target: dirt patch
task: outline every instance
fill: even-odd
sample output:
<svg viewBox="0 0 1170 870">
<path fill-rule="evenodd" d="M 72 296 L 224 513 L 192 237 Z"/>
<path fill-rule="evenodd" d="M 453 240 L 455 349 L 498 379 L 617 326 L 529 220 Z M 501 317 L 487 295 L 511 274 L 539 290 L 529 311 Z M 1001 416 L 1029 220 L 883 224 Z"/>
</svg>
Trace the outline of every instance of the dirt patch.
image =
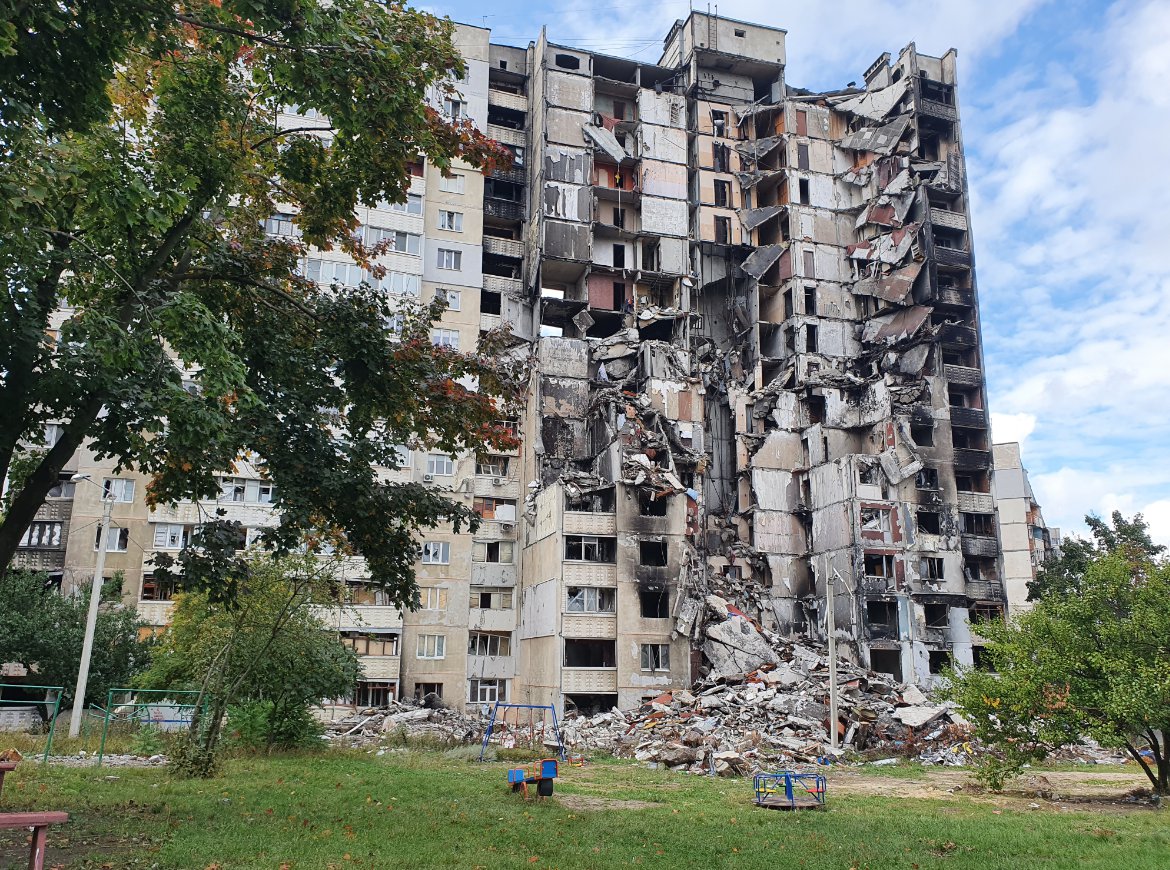
<svg viewBox="0 0 1170 870">
<path fill-rule="evenodd" d="M 556 800 L 568 809 L 584 811 L 603 810 L 638 810 L 656 807 L 660 804 L 637 800 L 622 800 L 596 797 L 578 794 L 556 795 Z"/>
</svg>

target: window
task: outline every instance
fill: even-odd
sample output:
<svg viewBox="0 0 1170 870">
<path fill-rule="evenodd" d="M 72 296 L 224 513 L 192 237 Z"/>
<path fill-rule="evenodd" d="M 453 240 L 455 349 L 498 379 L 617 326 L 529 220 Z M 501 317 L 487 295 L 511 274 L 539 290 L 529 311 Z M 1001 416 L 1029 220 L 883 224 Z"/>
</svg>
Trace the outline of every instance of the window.
<svg viewBox="0 0 1170 870">
<path fill-rule="evenodd" d="M 712 128 L 715 136 L 722 137 L 726 135 L 727 125 L 727 111 L 711 110 L 711 116 Z"/>
<path fill-rule="evenodd" d="M 432 345 L 436 347 L 443 347 L 458 350 L 459 346 L 459 334 L 458 330 L 443 328 L 433 328 L 431 334 Z"/>
<path fill-rule="evenodd" d="M 272 504 L 275 500 L 276 486 L 266 481 L 252 479 L 225 477 L 220 479 L 220 486 L 221 492 L 218 500 L 222 502 L 252 503 L 261 504 Z"/>
<path fill-rule="evenodd" d="M 406 202 L 398 203 L 387 203 L 383 202 L 379 203 L 379 208 L 383 208 L 391 211 L 414 215 L 421 215 L 423 212 L 423 199 L 421 195 L 415 194 L 408 194 Z"/>
<path fill-rule="evenodd" d="M 112 501 L 126 503 L 133 502 L 135 489 L 135 481 L 126 479 L 110 478 L 106 478 L 103 483 L 104 498 L 112 499 Z"/>
<path fill-rule="evenodd" d="M 19 542 L 18 547 L 60 547 L 63 527 L 63 522 L 35 521 L 29 525 Z"/>
<path fill-rule="evenodd" d="M 451 457 L 441 454 L 429 454 L 427 461 L 426 473 L 438 476 L 452 476 L 454 473 L 454 463 Z"/>
<path fill-rule="evenodd" d="M 469 684 L 469 703 L 485 704 L 506 703 L 506 679 L 470 679 Z"/>
<path fill-rule="evenodd" d="M 639 564 L 647 566 L 652 566 L 659 567 L 667 565 L 667 546 L 665 542 L 661 541 L 639 541 Z"/>
<path fill-rule="evenodd" d="M 714 171 L 723 173 L 730 172 L 730 149 L 726 144 L 715 142 L 712 147 L 712 162 Z"/>
<path fill-rule="evenodd" d="M 810 183 L 808 179 L 802 178 L 798 180 L 798 202 L 802 204 L 809 204 L 811 200 Z"/>
<path fill-rule="evenodd" d="M 265 233 L 272 236 L 296 238 L 300 236 L 300 232 L 295 222 L 295 215 L 288 213 L 277 213 L 264 222 Z"/>
<path fill-rule="evenodd" d="M 341 286 L 356 287 L 367 277 L 361 267 L 352 262 L 345 262 L 329 261 L 318 258 L 308 258 L 305 262 L 305 276 L 310 280 L 321 285 L 331 285 L 336 284 Z"/>
<path fill-rule="evenodd" d="M 802 143 L 797 145 L 797 161 L 798 169 L 805 170 L 809 170 L 809 148 L 808 144 Z"/>
<path fill-rule="evenodd" d="M 447 590 L 443 588 L 431 587 L 422 587 L 419 591 L 419 609 L 424 610 L 441 611 L 446 610 L 447 604 Z"/>
<path fill-rule="evenodd" d="M 639 591 L 640 611 L 642 617 L 656 619 L 669 618 L 670 614 L 669 601 L 669 592 L 666 586 L 662 584 L 639 584 Z"/>
<path fill-rule="evenodd" d="M 624 228 L 626 219 L 626 209 L 622 208 L 614 207 L 612 211 L 613 219 L 613 226 L 620 228 Z"/>
<path fill-rule="evenodd" d="M 422 276 L 397 272 L 387 272 L 382 279 L 371 282 L 373 286 L 386 292 L 397 295 L 405 295 L 417 298 L 420 294 Z"/>
<path fill-rule="evenodd" d="M 499 456 L 489 455 L 487 456 L 477 456 L 476 463 L 476 474 L 481 475 L 495 477 L 508 477 L 509 457 L 505 456 Z"/>
<path fill-rule="evenodd" d="M 916 477 L 916 488 L 919 490 L 938 490 L 939 488 L 937 469 L 931 468 L 923 468 L 918 473 Z"/>
<path fill-rule="evenodd" d="M 940 514 L 936 511 L 918 510 L 916 516 L 918 529 L 920 533 L 929 534 L 940 534 L 941 528 Z"/>
<path fill-rule="evenodd" d="M 946 650 L 928 650 L 928 665 L 930 674 L 941 674 L 943 670 L 951 665 L 952 659 L 950 651 Z"/>
<path fill-rule="evenodd" d="M 558 53 L 554 55 L 554 62 L 556 66 L 566 69 L 575 70 L 580 69 L 580 59 L 573 55 Z"/>
<path fill-rule="evenodd" d="M 926 628 L 944 629 L 949 627 L 949 609 L 947 605 L 942 603 L 928 603 L 924 605 L 924 617 Z"/>
<path fill-rule="evenodd" d="M 376 634 L 344 633 L 340 639 L 343 644 L 352 648 L 358 655 L 369 656 L 399 656 L 399 636 L 395 634 Z"/>
<path fill-rule="evenodd" d="M 612 252 L 613 266 L 616 268 L 625 268 L 625 256 L 626 250 L 624 244 L 614 244 L 612 247 Z"/>
<path fill-rule="evenodd" d="M 153 544 L 154 549 L 181 549 L 190 543 L 193 527 L 180 524 L 154 523 Z"/>
<path fill-rule="evenodd" d="M 805 277 L 815 277 L 815 251 L 811 249 L 807 249 L 803 251 L 803 273 Z"/>
<path fill-rule="evenodd" d="M 443 696 L 443 683 L 424 683 L 415 683 L 414 695 L 417 700 L 422 701 L 431 698 L 441 700 Z"/>
<path fill-rule="evenodd" d="M 923 580 L 944 580 L 944 560 L 939 557 L 923 557 L 920 561 L 920 575 Z"/>
<path fill-rule="evenodd" d="M 349 581 L 346 586 L 343 593 L 345 603 L 362 606 L 388 606 L 392 603 L 389 595 L 386 590 L 361 581 Z"/>
<path fill-rule="evenodd" d="M 994 514 L 960 513 L 960 520 L 962 532 L 967 534 L 983 536 L 993 536 L 995 532 Z"/>
<path fill-rule="evenodd" d="M 715 242 L 719 244 L 731 244 L 731 225 L 729 217 L 721 216 L 714 217 L 715 238 Z"/>
<path fill-rule="evenodd" d="M 639 512 L 641 516 L 665 517 L 667 515 L 670 498 L 669 496 L 656 496 L 656 493 L 650 492 L 639 491 Z"/>
<path fill-rule="evenodd" d="M 105 546 L 106 552 L 126 552 L 128 548 L 129 538 L 129 529 L 112 527 L 108 529 L 108 533 Z M 96 529 L 94 550 L 99 550 L 101 542 L 101 528 Z"/>
<path fill-rule="evenodd" d="M 734 33 L 735 37 L 744 38 L 746 37 L 746 31 L 741 29 L 734 29 Z"/>
<path fill-rule="evenodd" d="M 421 659 L 441 659 L 445 658 L 445 636 L 440 634 L 421 634 L 417 637 L 416 658 Z"/>
<path fill-rule="evenodd" d="M 177 590 L 174 580 L 160 580 L 149 574 L 143 576 L 140 600 L 147 601 L 168 601 L 172 599 Z"/>
<path fill-rule="evenodd" d="M 64 434 L 64 428 L 62 424 L 53 423 L 45 424 L 44 437 L 44 448 L 53 448 Z"/>
<path fill-rule="evenodd" d="M 731 187 L 730 182 L 722 180 L 714 180 L 714 206 L 727 208 L 731 206 Z"/>
<path fill-rule="evenodd" d="M 616 613 L 616 590 L 611 588 L 583 587 L 576 587 L 572 586 L 567 588 L 567 600 L 566 611 L 572 613 Z"/>
<path fill-rule="evenodd" d="M 463 214 L 459 212 L 447 210 L 441 210 L 439 213 L 439 229 L 455 232 L 462 232 Z"/>
<path fill-rule="evenodd" d="M 59 476 L 58 482 L 47 492 L 47 497 L 52 498 L 73 498 L 75 494 L 76 484 L 72 479 L 72 472 L 62 472 Z"/>
<path fill-rule="evenodd" d="M 489 563 L 512 564 L 514 555 L 514 541 L 475 541 L 473 545 L 472 558 L 474 562 Z"/>
<path fill-rule="evenodd" d="M 565 639 L 565 646 L 564 667 L 571 668 L 616 668 L 616 640 L 606 640 Z"/>
<path fill-rule="evenodd" d="M 461 271 L 462 252 L 457 250 L 441 248 L 437 250 L 437 260 L 436 264 L 438 269 L 448 270 Z"/>
<path fill-rule="evenodd" d="M 466 116 L 467 107 L 467 103 L 457 99 L 449 98 L 444 100 L 443 104 L 445 113 L 453 120 L 459 120 Z"/>
<path fill-rule="evenodd" d="M 876 600 L 868 600 L 866 604 L 866 620 L 872 629 L 882 627 L 896 630 L 898 623 L 897 603 L 892 601 Z"/>
<path fill-rule="evenodd" d="M 995 603 L 977 603 L 969 609 L 969 619 L 972 625 L 977 625 L 997 620 L 1002 620 L 1004 616 L 1003 608 L 1001 604 Z"/>
<path fill-rule="evenodd" d="M 565 560 L 611 563 L 615 562 L 616 550 L 616 538 L 591 536 L 565 536 Z"/>
<path fill-rule="evenodd" d="M 458 173 L 454 173 L 450 175 L 441 175 L 439 182 L 439 190 L 447 193 L 460 194 L 464 193 L 465 187 L 465 175 Z"/>
<path fill-rule="evenodd" d="M 899 650 L 870 649 L 870 667 L 876 672 L 891 675 L 896 682 L 902 682 L 901 654 Z"/>
<path fill-rule="evenodd" d="M 497 292 L 483 290 L 480 296 L 480 309 L 482 314 L 500 315 L 502 300 L 501 294 Z"/>
<path fill-rule="evenodd" d="M 509 634 L 499 634 L 473 631 L 469 633 L 469 639 L 468 654 L 480 656 L 507 656 L 511 655 L 510 642 L 511 638 Z"/>
<path fill-rule="evenodd" d="M 669 644 L 640 644 L 640 668 L 644 671 L 669 671 L 670 667 L 669 660 Z"/>
<path fill-rule="evenodd" d="M 457 290 L 442 288 L 438 288 L 435 293 L 436 297 L 446 303 L 448 309 L 452 311 L 461 311 L 461 291 Z"/>
<path fill-rule="evenodd" d="M 817 296 L 815 288 L 806 287 L 804 290 L 804 312 L 806 316 L 813 316 L 817 315 Z"/>
<path fill-rule="evenodd" d="M 397 688 L 396 683 L 391 681 L 380 681 L 358 680 L 355 691 L 355 705 L 359 707 L 382 707 L 387 706 L 395 700 Z"/>
<path fill-rule="evenodd" d="M 476 608 L 494 610 L 511 610 L 513 606 L 513 593 L 510 588 L 502 587 L 480 587 L 472 586 L 470 596 L 470 608 Z"/>
<path fill-rule="evenodd" d="M 917 446 L 922 447 L 934 446 L 934 427 L 933 422 L 928 424 L 911 424 L 910 430 L 911 434 L 911 438 Z"/>
<path fill-rule="evenodd" d="M 894 578 L 894 555 L 865 553 L 864 558 L 864 571 L 866 576 L 882 578 Z"/>
<path fill-rule="evenodd" d="M 809 324 L 805 326 L 805 352 L 814 353 L 818 351 L 818 327 L 814 324 Z"/>
<path fill-rule="evenodd" d="M 434 564 L 445 565 L 449 564 L 450 558 L 450 546 L 449 542 L 425 542 L 422 546 L 422 556 L 421 560 L 423 564 Z"/>
<path fill-rule="evenodd" d="M 401 253 L 417 256 L 421 254 L 421 235 L 381 227 L 367 226 L 365 230 L 365 243 L 371 246 L 385 244 L 387 252 Z"/>
<path fill-rule="evenodd" d="M 393 448 L 395 456 L 395 467 L 402 468 L 410 466 L 412 461 L 412 451 L 406 445 L 395 445 Z"/>
<path fill-rule="evenodd" d="M 473 510 L 483 518 L 503 522 L 515 522 L 517 501 L 510 499 L 503 499 L 492 497 L 476 497 L 473 502 Z"/>
<path fill-rule="evenodd" d="M 862 532 L 874 532 L 885 535 L 891 532 L 891 514 L 889 510 L 878 508 L 862 508 L 860 518 Z"/>
</svg>

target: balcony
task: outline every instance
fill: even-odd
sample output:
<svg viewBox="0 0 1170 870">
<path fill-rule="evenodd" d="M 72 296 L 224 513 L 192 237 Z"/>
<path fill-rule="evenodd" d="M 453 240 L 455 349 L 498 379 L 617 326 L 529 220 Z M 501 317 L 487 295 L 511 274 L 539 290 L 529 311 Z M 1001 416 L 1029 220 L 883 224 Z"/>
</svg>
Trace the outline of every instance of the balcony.
<svg viewBox="0 0 1170 870">
<path fill-rule="evenodd" d="M 594 562 L 562 562 L 562 577 L 565 585 L 583 585 L 616 586 L 617 582 L 617 569 L 615 564 Z"/>
<path fill-rule="evenodd" d="M 168 624 L 170 620 L 170 615 L 175 603 L 171 601 L 151 601 L 137 601 L 137 613 L 141 620 L 151 626 L 163 626 Z"/>
<path fill-rule="evenodd" d="M 489 175 L 490 178 L 508 182 L 520 185 L 524 185 L 528 182 L 525 170 L 521 167 L 512 166 L 514 167 L 507 169 L 497 169 L 492 171 Z"/>
<path fill-rule="evenodd" d="M 967 597 L 975 600 L 1002 601 L 1004 597 L 1004 591 L 1002 583 L 998 580 L 968 580 L 965 587 Z"/>
<path fill-rule="evenodd" d="M 616 513 L 610 512 L 584 512 L 566 511 L 563 516 L 563 533 L 568 534 L 595 535 L 616 535 Z"/>
<path fill-rule="evenodd" d="M 479 679 L 507 679 L 515 677 L 517 672 L 516 659 L 512 656 L 485 656 L 467 655 L 467 674 Z"/>
<path fill-rule="evenodd" d="M 991 537 L 967 534 L 962 534 L 961 539 L 962 552 L 966 556 L 972 556 L 994 558 L 998 555 L 998 543 L 996 537 Z"/>
<path fill-rule="evenodd" d="M 860 583 L 861 591 L 868 594 L 880 595 L 896 593 L 896 582 L 894 578 L 871 576 L 862 576 Z"/>
<path fill-rule="evenodd" d="M 936 305 L 960 308 L 969 308 L 974 307 L 974 296 L 972 291 L 965 289 L 945 287 L 935 289 L 934 298 Z"/>
<path fill-rule="evenodd" d="M 567 613 L 562 615 L 562 636 L 566 638 L 607 639 L 617 639 L 617 622 L 615 614 L 591 614 Z"/>
<path fill-rule="evenodd" d="M 938 335 L 941 343 L 966 348 L 976 347 L 978 343 L 978 335 L 975 328 L 958 324 L 945 325 Z"/>
<path fill-rule="evenodd" d="M 492 124 L 487 124 L 487 136 L 501 143 L 520 146 L 524 146 L 526 140 L 525 131 L 521 130 L 517 130 Z"/>
<path fill-rule="evenodd" d="M 970 267 L 971 263 L 971 257 L 969 252 L 965 250 L 954 248 L 943 247 L 936 244 L 933 248 L 936 262 L 941 265 L 947 266 Z"/>
<path fill-rule="evenodd" d="M 523 244 L 520 240 L 508 239 L 485 235 L 483 239 L 483 249 L 485 253 L 517 259 L 523 259 L 524 253 Z"/>
<path fill-rule="evenodd" d="M 373 605 L 349 605 L 347 606 L 314 606 L 312 610 L 315 616 L 332 629 L 359 629 L 364 627 L 375 628 L 402 628 L 402 616 L 397 607 Z"/>
<path fill-rule="evenodd" d="M 562 693 L 587 694 L 608 694 L 617 692 L 617 668 L 562 668 Z"/>
<path fill-rule="evenodd" d="M 473 494 L 478 497 L 509 498 L 518 499 L 520 487 L 518 480 L 505 477 L 475 476 Z"/>
<path fill-rule="evenodd" d="M 982 373 L 979 368 L 947 364 L 944 367 L 944 375 L 949 383 L 958 386 L 967 386 L 978 387 L 982 385 Z"/>
<path fill-rule="evenodd" d="M 945 227 L 962 231 L 966 231 L 968 227 L 965 213 L 943 209 L 935 207 L 930 207 L 930 213 L 931 223 L 937 226 Z"/>
<path fill-rule="evenodd" d="M 985 409 L 957 407 L 952 406 L 949 410 L 952 425 L 969 428 L 978 428 L 985 429 L 987 425 Z"/>
<path fill-rule="evenodd" d="M 523 220 L 524 212 L 523 203 L 510 200 L 491 198 L 484 198 L 484 216 L 508 220 Z"/>
<path fill-rule="evenodd" d="M 954 465 L 957 471 L 978 471 L 990 469 L 992 457 L 990 451 L 964 448 L 954 450 Z"/>
<path fill-rule="evenodd" d="M 958 121 L 958 114 L 957 109 L 953 106 L 937 101 L 919 97 L 917 101 L 917 109 L 920 114 L 952 122 Z"/>
<path fill-rule="evenodd" d="M 483 290 L 516 296 L 522 295 L 523 291 L 523 282 L 518 279 L 485 274 L 483 277 Z"/>
<path fill-rule="evenodd" d="M 468 626 L 473 631 L 511 632 L 516 630 L 518 615 L 516 609 L 492 609 L 470 608 Z"/>
<path fill-rule="evenodd" d="M 358 660 L 364 679 L 389 680 L 396 680 L 400 678 L 401 670 L 401 661 L 399 656 L 361 656 Z"/>
<path fill-rule="evenodd" d="M 522 112 L 528 112 L 528 105 L 527 96 L 497 89 L 489 87 L 488 100 L 489 104 L 500 107 Z"/>
<path fill-rule="evenodd" d="M 517 569 L 514 563 L 472 562 L 471 582 L 473 585 L 511 587 L 517 583 Z"/>
<path fill-rule="evenodd" d="M 971 513 L 993 513 L 995 508 L 993 495 L 986 493 L 963 491 L 958 491 L 957 496 L 958 509 L 962 512 Z"/>
</svg>

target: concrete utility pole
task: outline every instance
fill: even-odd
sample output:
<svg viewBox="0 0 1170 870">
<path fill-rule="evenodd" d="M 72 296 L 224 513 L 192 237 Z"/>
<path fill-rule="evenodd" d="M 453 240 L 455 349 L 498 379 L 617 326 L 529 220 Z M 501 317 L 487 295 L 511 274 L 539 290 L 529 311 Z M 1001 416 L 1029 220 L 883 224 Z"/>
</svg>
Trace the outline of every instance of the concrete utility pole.
<svg viewBox="0 0 1170 870">
<path fill-rule="evenodd" d="M 826 603 L 826 615 L 828 640 L 830 707 L 829 726 L 831 747 L 835 749 L 838 747 L 838 690 L 834 600 L 835 596 L 835 579 L 841 579 L 839 574 L 834 567 L 827 578 Z"/>
<path fill-rule="evenodd" d="M 70 722 L 69 734 L 70 738 L 79 736 L 81 727 L 94 638 L 102 588 L 106 552 L 111 521 L 111 515 L 115 494 L 112 488 L 109 493 L 103 493 L 103 510 L 98 550 L 90 594 L 89 607 L 74 701 Z M 88 476 L 75 475 L 74 480 L 89 480 Z"/>
</svg>

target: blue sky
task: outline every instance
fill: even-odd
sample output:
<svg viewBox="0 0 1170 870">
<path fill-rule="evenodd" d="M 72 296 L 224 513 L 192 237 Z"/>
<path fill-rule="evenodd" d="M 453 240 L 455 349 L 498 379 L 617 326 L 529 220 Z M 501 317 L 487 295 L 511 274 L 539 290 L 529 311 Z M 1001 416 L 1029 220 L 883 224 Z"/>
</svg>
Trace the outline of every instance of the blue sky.
<svg viewBox="0 0 1170 870">
<path fill-rule="evenodd" d="M 973 232 L 995 441 L 1018 440 L 1048 523 L 1076 532 L 1086 511 L 1144 513 L 1157 539 L 1170 545 L 1170 234 L 1170 5 L 1163 0 L 979 0 L 813 0 L 723 0 L 719 13 L 788 30 L 788 82 L 801 87 L 830 88 L 854 81 L 883 50 L 894 54 L 912 40 L 922 53 L 938 55 L 953 46 L 959 50 L 960 100 L 973 204 Z M 429 10 L 493 29 L 493 39 L 524 45 L 547 23 L 551 39 L 603 52 L 655 61 L 668 25 L 690 9 L 686 0 L 514 2 L 427 4 Z"/>
</svg>

